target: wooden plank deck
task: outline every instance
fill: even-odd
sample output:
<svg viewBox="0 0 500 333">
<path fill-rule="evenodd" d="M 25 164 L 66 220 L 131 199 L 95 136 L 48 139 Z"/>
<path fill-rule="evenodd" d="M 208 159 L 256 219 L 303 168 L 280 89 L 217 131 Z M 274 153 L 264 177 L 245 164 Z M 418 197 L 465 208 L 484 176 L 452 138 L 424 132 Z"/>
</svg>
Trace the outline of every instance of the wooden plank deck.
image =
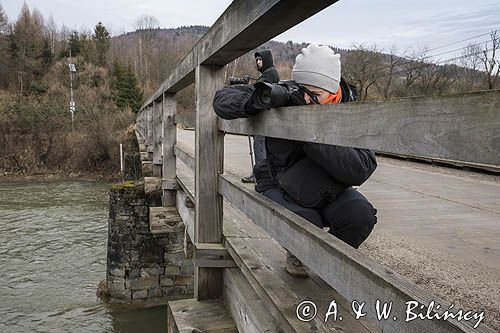
<svg viewBox="0 0 500 333">
<path fill-rule="evenodd" d="M 168 333 L 194 333 L 198 332 L 215 333 L 237 333 L 238 331 L 229 313 L 221 302 L 217 301 L 197 301 L 194 299 L 185 299 L 187 300 L 170 301 L 168 309 Z"/>
<path fill-rule="evenodd" d="M 255 225 L 242 214 L 233 208 L 227 207 L 229 218 L 223 220 L 225 224 L 240 229 L 244 226 L 246 230 L 238 234 L 226 235 L 226 246 L 240 268 L 248 278 L 250 283 L 261 299 L 263 299 L 278 325 L 287 332 L 307 332 L 314 331 L 325 332 L 341 330 L 345 332 L 378 332 L 378 328 L 366 321 L 356 321 L 351 314 L 350 304 L 339 294 L 314 274 L 312 278 L 306 279 L 294 278 L 285 272 L 285 264 L 286 252 L 278 243 L 267 235 L 262 229 Z M 297 318 L 296 309 L 301 302 L 308 300 L 314 301 L 317 306 L 318 317 L 308 322 L 302 322 Z M 338 312 L 342 314 L 342 321 L 335 321 L 331 318 L 325 324 L 325 315 L 331 300 L 335 300 L 338 306 Z"/>
</svg>

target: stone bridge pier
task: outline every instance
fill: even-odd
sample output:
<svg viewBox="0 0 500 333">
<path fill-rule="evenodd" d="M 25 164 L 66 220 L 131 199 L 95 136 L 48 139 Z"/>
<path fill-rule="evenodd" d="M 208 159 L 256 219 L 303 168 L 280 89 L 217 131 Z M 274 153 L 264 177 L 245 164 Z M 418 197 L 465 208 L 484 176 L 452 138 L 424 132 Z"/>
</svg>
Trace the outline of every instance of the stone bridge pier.
<svg viewBox="0 0 500 333">
<path fill-rule="evenodd" d="M 175 208 L 167 209 L 161 207 L 161 191 L 145 191 L 144 179 L 139 181 L 129 181 L 112 186 L 110 191 L 108 233 L 106 285 L 109 302 L 114 303 L 164 303 L 168 300 L 193 297 L 193 263 L 191 258 L 186 257 L 184 250 L 185 227 Z M 163 227 L 151 228 L 151 220 L 164 220 Z"/>
</svg>

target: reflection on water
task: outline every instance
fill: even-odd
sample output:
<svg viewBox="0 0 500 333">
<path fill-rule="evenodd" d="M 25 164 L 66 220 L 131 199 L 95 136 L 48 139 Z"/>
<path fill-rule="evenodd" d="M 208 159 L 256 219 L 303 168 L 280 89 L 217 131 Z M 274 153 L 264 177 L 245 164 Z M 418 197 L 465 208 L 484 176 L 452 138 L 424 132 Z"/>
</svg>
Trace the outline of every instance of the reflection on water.
<svg viewBox="0 0 500 333">
<path fill-rule="evenodd" d="M 108 205 L 108 184 L 90 181 L 55 181 L 27 182 L 0 182 L 0 332 L 166 332 L 166 311 L 164 307 L 136 310 L 125 307 L 108 307 L 97 300 L 95 294 L 98 282 L 105 278 Z"/>
</svg>

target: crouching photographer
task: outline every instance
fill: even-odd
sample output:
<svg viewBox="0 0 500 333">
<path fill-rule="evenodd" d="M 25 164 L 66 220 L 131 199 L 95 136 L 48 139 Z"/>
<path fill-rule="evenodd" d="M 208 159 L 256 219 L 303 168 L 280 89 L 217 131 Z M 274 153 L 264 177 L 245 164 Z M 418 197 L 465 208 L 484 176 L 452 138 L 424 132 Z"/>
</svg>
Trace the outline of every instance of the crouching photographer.
<svg viewBox="0 0 500 333">
<path fill-rule="evenodd" d="M 254 170 L 257 191 L 321 228 L 328 227 L 330 233 L 353 247 L 358 248 L 370 234 L 377 220 L 376 211 L 367 199 L 358 191 L 351 186 L 359 186 L 370 177 L 377 165 L 375 156 L 372 150 L 265 137 L 266 159 L 256 164 Z M 355 87 L 348 84 L 341 76 L 340 54 L 335 54 L 328 46 L 319 46 L 311 44 L 297 56 L 293 68 L 291 81 L 282 81 L 277 84 L 258 82 L 254 85 L 227 87 L 216 92 L 213 105 L 218 116 L 225 119 L 247 118 L 272 107 L 293 106 L 312 104 L 335 104 L 355 101 L 358 95 Z M 308 277 L 307 270 L 297 258 L 288 253 L 286 263 L 286 272 L 298 277 Z"/>
</svg>

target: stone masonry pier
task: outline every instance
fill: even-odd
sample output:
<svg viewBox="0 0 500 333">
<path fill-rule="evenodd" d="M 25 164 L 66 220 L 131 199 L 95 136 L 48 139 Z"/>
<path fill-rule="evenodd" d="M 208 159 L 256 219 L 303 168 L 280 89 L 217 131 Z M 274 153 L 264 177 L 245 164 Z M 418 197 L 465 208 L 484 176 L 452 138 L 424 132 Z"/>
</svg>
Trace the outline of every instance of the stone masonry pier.
<svg viewBox="0 0 500 333">
<path fill-rule="evenodd" d="M 108 231 L 108 249 L 106 282 L 109 296 L 111 302 L 127 303 L 142 303 L 146 301 L 152 303 L 165 302 L 169 299 L 192 297 L 193 293 L 193 264 L 192 259 L 187 259 L 184 253 L 184 225 L 176 211 L 164 211 L 161 207 L 155 207 L 162 203 L 159 191 L 146 194 L 144 187 L 144 181 L 129 181 L 121 184 L 113 185 L 110 194 L 110 203 Z M 164 230 L 158 229 L 152 231 L 150 227 L 150 218 L 166 218 L 169 217 L 168 228 Z M 153 212 L 157 209 L 155 214 L 149 215 L 150 206 Z"/>
</svg>

